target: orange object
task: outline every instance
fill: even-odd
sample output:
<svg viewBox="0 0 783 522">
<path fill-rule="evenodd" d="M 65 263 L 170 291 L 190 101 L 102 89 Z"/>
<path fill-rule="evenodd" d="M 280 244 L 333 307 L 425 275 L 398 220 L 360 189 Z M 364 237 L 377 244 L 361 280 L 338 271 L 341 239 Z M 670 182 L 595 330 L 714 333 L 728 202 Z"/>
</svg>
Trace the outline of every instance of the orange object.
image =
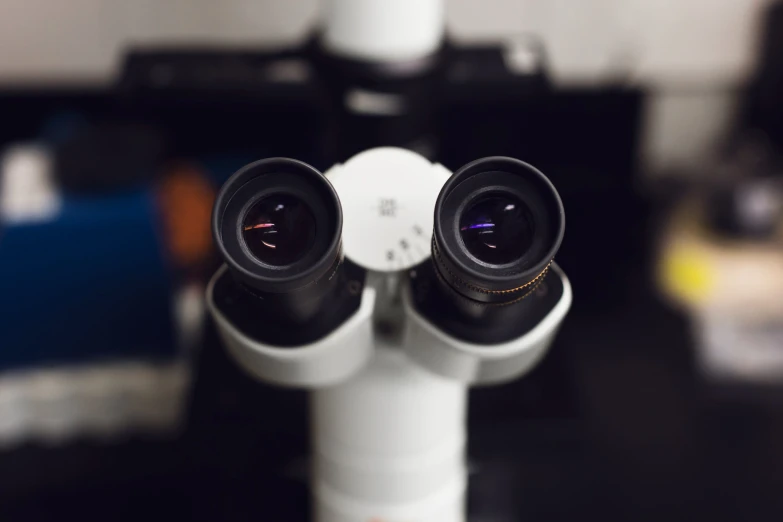
<svg viewBox="0 0 783 522">
<path fill-rule="evenodd" d="M 167 169 L 157 191 L 166 245 L 174 264 L 179 268 L 185 269 L 194 267 L 207 259 L 212 249 L 212 242 L 210 230 L 211 211 L 215 192 L 209 180 L 199 168 L 191 164 L 181 163 L 172 166 Z"/>
</svg>

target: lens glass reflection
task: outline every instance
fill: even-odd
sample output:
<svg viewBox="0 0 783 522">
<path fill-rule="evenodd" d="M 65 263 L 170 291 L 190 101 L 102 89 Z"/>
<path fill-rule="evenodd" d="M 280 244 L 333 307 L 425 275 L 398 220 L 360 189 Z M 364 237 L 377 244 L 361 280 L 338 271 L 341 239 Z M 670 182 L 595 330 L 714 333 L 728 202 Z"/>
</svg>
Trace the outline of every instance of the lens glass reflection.
<svg viewBox="0 0 783 522">
<path fill-rule="evenodd" d="M 501 265 L 513 262 L 522 257 L 529 249 L 532 243 L 534 232 L 534 222 L 526 205 L 519 199 L 511 195 L 504 194 L 482 197 L 465 211 L 460 219 L 459 228 L 461 237 L 467 249 L 475 258 L 488 264 Z"/>
<path fill-rule="evenodd" d="M 264 198 L 255 203 L 246 214 L 243 221 L 242 232 L 245 243 L 252 254 L 263 263 L 276 266 L 284 266 L 289 265 L 303 258 L 313 245 L 316 231 L 316 221 L 311 211 L 305 203 L 293 196 L 286 194 L 275 194 Z"/>
</svg>

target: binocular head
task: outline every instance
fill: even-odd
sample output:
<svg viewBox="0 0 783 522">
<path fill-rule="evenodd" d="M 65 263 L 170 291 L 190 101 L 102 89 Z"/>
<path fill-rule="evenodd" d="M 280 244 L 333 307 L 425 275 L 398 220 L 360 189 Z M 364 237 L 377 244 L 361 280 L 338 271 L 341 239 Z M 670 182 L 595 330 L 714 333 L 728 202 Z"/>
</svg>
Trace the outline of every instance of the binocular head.
<svg viewBox="0 0 783 522">
<path fill-rule="evenodd" d="M 272 351 L 263 364 L 274 366 L 290 356 L 283 353 L 295 347 L 301 354 L 344 329 L 367 301 L 374 299 L 374 289 L 365 287 L 366 272 L 404 272 L 407 315 L 425 321 L 452 342 L 485 347 L 490 359 L 493 345 L 516 342 L 545 320 L 570 290 L 562 273 L 553 274 L 553 259 L 563 239 L 565 223 L 562 201 L 552 184 L 538 169 L 510 157 L 490 157 L 471 162 L 446 179 L 445 169 L 405 150 L 385 148 L 366 151 L 327 173 L 337 188 L 315 168 L 293 159 L 275 158 L 251 163 L 236 173 L 222 186 L 213 209 L 213 236 L 227 268 L 211 282 L 209 298 L 213 313 L 249 341 Z M 405 211 L 426 212 L 428 221 L 405 220 L 397 214 Z M 450 377 L 464 377 L 444 369 L 430 357 L 424 364 Z M 349 241 L 343 242 L 343 208 L 340 197 L 346 202 Z M 402 249 L 398 261 L 392 262 L 395 252 L 383 245 L 391 240 Z M 373 192 L 397 190 L 395 198 Z M 388 255 L 389 267 L 383 266 L 384 253 Z M 405 239 L 412 229 L 417 237 Z M 369 346 L 360 357 L 368 358 Z M 373 345 L 372 336 L 364 343 Z"/>
</svg>

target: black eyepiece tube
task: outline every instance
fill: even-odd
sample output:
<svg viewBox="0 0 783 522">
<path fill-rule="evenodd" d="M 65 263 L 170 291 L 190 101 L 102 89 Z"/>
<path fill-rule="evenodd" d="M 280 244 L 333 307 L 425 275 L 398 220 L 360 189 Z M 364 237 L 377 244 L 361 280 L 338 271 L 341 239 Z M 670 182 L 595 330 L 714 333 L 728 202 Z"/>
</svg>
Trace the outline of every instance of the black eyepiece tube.
<svg viewBox="0 0 783 522">
<path fill-rule="evenodd" d="M 411 289 L 417 311 L 447 333 L 468 342 L 487 345 L 507 342 L 530 331 L 549 313 L 562 297 L 564 289 L 562 279 L 549 269 L 563 238 L 565 223 L 563 205 L 554 187 L 542 173 L 527 163 L 508 157 L 488 157 L 468 164 L 457 171 L 444 185 L 436 202 L 431 262 L 417 267 L 411 278 Z"/>
<path fill-rule="evenodd" d="M 226 181 L 219 192 L 213 209 L 212 224 L 214 241 L 234 278 L 249 292 L 261 300 L 265 319 L 276 318 L 287 324 L 306 323 L 321 310 L 330 296 L 335 294 L 342 265 L 342 210 L 335 189 L 318 170 L 300 161 L 284 158 L 271 158 L 252 163 L 242 168 Z"/>
<path fill-rule="evenodd" d="M 530 165 L 519 160 L 506 157 L 488 157 L 470 163 L 461 168 L 446 182 L 439 195 L 435 208 L 432 256 L 438 277 L 455 293 L 471 301 L 490 304 L 507 304 L 524 298 L 544 279 L 563 238 L 565 225 L 564 209 L 558 193 L 546 176 Z"/>
</svg>

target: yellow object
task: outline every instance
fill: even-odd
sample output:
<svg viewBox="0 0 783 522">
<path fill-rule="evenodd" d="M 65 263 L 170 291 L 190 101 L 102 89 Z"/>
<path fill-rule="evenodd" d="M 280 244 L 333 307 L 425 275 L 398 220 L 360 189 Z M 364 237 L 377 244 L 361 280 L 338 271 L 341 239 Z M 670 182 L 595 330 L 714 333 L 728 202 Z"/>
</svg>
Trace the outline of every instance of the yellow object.
<svg viewBox="0 0 783 522">
<path fill-rule="evenodd" d="M 661 276 L 663 287 L 673 297 L 692 305 L 702 304 L 708 299 L 715 286 L 715 276 L 710 263 L 709 256 L 705 255 L 697 249 L 684 245 L 676 245 L 664 256 Z"/>
</svg>

